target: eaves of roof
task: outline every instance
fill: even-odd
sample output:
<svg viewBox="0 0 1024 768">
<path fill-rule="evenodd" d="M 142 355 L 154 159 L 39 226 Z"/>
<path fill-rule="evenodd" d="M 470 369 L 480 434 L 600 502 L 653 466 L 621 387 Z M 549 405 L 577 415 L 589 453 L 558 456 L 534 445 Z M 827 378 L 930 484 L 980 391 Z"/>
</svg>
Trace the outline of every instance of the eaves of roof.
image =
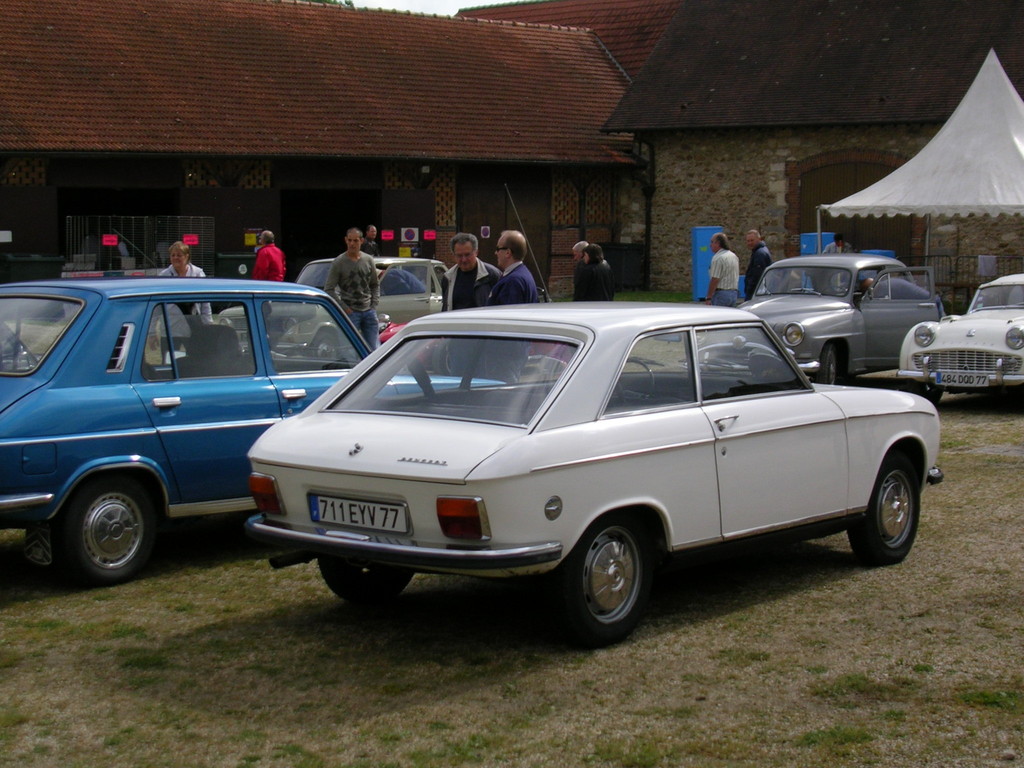
<svg viewBox="0 0 1024 768">
<path fill-rule="evenodd" d="M 627 163 L 628 141 L 599 131 L 628 84 L 591 31 L 368 10 L 290 0 L 163 0 L 154 4 L 131 0 L 5 0 L 0 31 L 0 153 L 93 153 L 427 159 L 461 161 L 590 164 Z"/>
</svg>

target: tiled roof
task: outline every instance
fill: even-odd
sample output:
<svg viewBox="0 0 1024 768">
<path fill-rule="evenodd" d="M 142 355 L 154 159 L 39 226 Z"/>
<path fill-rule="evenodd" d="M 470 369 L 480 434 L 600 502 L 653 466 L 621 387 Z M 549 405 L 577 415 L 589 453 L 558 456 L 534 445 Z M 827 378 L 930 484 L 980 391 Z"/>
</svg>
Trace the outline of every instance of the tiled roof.
<svg viewBox="0 0 1024 768">
<path fill-rule="evenodd" d="M 319 156 L 593 164 L 623 162 L 623 140 L 599 131 L 628 84 L 592 32 L 385 11 L 374 11 L 286 0 L 3 0 L 0 28 L 0 152 L 183 153 L 193 155 Z"/>
<path fill-rule="evenodd" d="M 708 0 L 683 0 L 682 6 L 606 126 L 607 130 L 663 130 L 716 127 L 931 122 L 945 122 L 966 92 L 990 49 L 994 48 L 1012 82 L 1024 92 L 1024 0 Z"/>
<path fill-rule="evenodd" d="M 659 39 L 669 21 L 683 0 L 535 0 L 528 2 L 460 9 L 459 16 L 485 19 L 506 20 L 592 29 L 631 78 L 638 73 Z"/>
</svg>

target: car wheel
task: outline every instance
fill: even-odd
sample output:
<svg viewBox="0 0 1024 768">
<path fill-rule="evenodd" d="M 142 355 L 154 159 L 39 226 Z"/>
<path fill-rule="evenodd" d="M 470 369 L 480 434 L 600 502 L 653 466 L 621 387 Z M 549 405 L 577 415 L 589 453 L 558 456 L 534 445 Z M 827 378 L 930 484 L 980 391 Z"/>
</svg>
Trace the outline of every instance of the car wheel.
<svg viewBox="0 0 1024 768">
<path fill-rule="evenodd" d="M 324 360 L 335 360 L 339 357 L 341 345 L 340 332 L 335 328 L 327 327 L 323 327 L 316 332 L 311 343 L 311 348 L 315 357 Z"/>
<path fill-rule="evenodd" d="M 614 513 L 600 519 L 590 526 L 569 555 L 552 574 L 556 582 L 552 593 L 555 603 L 555 612 L 569 638 L 582 646 L 596 648 L 621 641 L 633 631 L 640 619 L 648 601 L 653 573 L 650 538 L 645 527 L 625 513 Z"/>
<path fill-rule="evenodd" d="M 894 564 L 902 561 L 910 551 L 915 540 L 919 519 L 919 499 L 920 487 L 915 469 L 909 459 L 902 453 L 897 452 L 888 454 L 883 462 L 871 494 L 865 519 L 848 530 L 848 537 L 854 553 L 863 564 L 870 566 L 881 566 Z"/>
<path fill-rule="evenodd" d="M 819 359 L 820 366 L 815 379 L 817 383 L 830 384 L 835 384 L 839 380 L 838 361 L 838 357 L 835 342 L 828 342 L 823 346 Z"/>
<path fill-rule="evenodd" d="M 126 582 L 134 578 L 148 561 L 154 546 L 156 530 L 156 515 L 151 497 L 138 481 L 124 476 L 108 476 L 85 481 L 74 493 L 53 531 L 55 559 L 68 576 L 78 583 L 94 586 L 103 586 Z"/>
<path fill-rule="evenodd" d="M 327 556 L 318 556 L 318 563 L 321 574 L 326 584 L 338 597 L 353 603 L 365 605 L 373 605 L 386 602 L 398 596 L 410 582 L 414 575 L 413 571 L 380 564 L 354 564 L 342 558 Z"/>
</svg>

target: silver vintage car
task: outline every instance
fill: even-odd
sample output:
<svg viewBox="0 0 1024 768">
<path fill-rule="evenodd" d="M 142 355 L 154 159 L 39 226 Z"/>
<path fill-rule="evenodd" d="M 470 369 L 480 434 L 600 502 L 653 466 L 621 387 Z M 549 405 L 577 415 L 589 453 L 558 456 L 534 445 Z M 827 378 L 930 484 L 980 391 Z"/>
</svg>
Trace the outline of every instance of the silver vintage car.
<svg viewBox="0 0 1024 768">
<path fill-rule="evenodd" d="M 801 368 L 821 383 L 831 384 L 847 376 L 896 368 L 899 362 L 900 348 L 907 331 L 919 323 L 938 320 L 942 316 L 941 302 L 936 293 L 931 269 L 927 267 L 908 267 L 898 260 L 884 256 L 861 254 L 796 256 L 775 262 L 764 272 L 752 300 L 741 306 L 767 321 L 792 352 Z"/>
<path fill-rule="evenodd" d="M 389 321 L 399 325 L 418 317 L 440 311 L 442 303 L 441 280 L 447 268 L 443 262 L 434 259 L 395 257 L 373 257 L 380 274 L 380 301 L 377 314 L 386 314 Z M 333 258 L 310 261 L 302 269 L 296 280 L 300 284 L 324 288 Z"/>
</svg>

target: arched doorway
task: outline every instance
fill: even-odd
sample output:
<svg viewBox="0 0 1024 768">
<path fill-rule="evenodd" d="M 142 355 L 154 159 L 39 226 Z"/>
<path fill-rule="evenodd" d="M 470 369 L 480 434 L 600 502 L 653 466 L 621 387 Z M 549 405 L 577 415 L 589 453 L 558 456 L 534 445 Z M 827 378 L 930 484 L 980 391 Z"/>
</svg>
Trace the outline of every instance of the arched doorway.
<svg viewBox="0 0 1024 768">
<path fill-rule="evenodd" d="M 799 232 L 813 232 L 817 230 L 817 205 L 835 202 L 867 187 L 892 172 L 904 160 L 893 157 L 890 162 L 879 162 L 876 152 L 873 159 L 851 159 L 849 151 L 831 156 L 822 156 L 804 165 L 799 174 Z M 906 258 L 911 256 L 912 231 L 913 223 L 911 216 L 883 217 L 831 217 L 822 211 L 821 227 L 823 231 L 842 232 L 847 240 L 856 250 L 883 249 L 895 251 L 897 257 Z"/>
</svg>

